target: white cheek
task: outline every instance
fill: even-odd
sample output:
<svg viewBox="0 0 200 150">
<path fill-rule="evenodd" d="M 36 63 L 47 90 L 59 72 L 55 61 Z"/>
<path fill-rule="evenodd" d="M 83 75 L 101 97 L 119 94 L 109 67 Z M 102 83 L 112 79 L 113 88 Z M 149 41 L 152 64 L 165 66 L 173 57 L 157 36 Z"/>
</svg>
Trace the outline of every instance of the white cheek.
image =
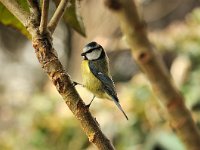
<svg viewBox="0 0 200 150">
<path fill-rule="evenodd" d="M 86 54 L 86 56 L 88 59 L 89 60 L 94 60 L 99 58 L 101 54 L 101 51 L 93 51 L 93 52 Z"/>
</svg>

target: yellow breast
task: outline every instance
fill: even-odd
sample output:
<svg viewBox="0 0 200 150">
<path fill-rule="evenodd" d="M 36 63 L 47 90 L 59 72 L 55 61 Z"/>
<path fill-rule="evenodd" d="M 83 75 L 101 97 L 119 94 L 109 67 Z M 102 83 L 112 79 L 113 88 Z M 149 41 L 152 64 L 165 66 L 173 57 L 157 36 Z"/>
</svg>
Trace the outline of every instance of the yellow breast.
<svg viewBox="0 0 200 150">
<path fill-rule="evenodd" d="M 88 66 L 89 61 L 87 60 L 83 60 L 82 62 L 81 69 L 82 73 L 83 85 L 96 96 L 100 98 L 105 98 L 105 93 L 103 89 L 102 82 L 101 84 L 100 80 L 97 79 L 90 70 L 89 65 Z"/>
</svg>

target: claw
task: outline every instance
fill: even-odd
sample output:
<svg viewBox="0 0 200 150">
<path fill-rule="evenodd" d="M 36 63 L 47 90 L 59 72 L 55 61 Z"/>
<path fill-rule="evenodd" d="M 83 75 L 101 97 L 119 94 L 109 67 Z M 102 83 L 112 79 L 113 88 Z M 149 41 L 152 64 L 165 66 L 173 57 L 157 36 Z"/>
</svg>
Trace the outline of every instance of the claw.
<svg viewBox="0 0 200 150">
<path fill-rule="evenodd" d="M 76 85 L 80 85 L 83 86 L 83 85 L 77 82 L 73 81 L 73 83 L 72 83 L 75 88 Z"/>
<path fill-rule="evenodd" d="M 85 106 L 89 108 L 93 101 L 95 97 L 95 95 L 93 95 L 93 97 L 89 104 L 88 104 Z"/>
<path fill-rule="evenodd" d="M 86 107 L 89 108 L 91 104 L 87 104 Z"/>
</svg>

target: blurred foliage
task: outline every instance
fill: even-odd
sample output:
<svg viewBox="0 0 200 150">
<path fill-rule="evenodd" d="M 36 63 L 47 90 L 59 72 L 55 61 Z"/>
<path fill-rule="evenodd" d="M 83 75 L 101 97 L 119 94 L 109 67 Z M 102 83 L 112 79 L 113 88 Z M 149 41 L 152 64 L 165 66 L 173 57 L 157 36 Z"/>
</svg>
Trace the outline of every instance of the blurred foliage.
<svg viewBox="0 0 200 150">
<path fill-rule="evenodd" d="M 4 127 L 2 124 L 0 127 L 3 128 L 8 128 L 9 132 L 2 131 L 0 135 L 0 142 L 0 149 L 6 150 L 15 149 L 29 149 L 52 150 L 57 149 L 55 150 L 68 149 L 81 149 L 89 145 L 89 143 L 86 136 L 83 136 L 84 134 L 82 130 L 80 129 L 79 124 L 70 117 L 68 118 L 62 115 L 62 112 L 60 112 L 60 109 L 64 104 L 61 106 L 58 100 L 57 94 L 50 94 L 38 93 L 33 96 L 30 100 L 29 106 L 22 106 L 23 112 L 18 111 L 18 118 L 8 121 L 8 124 L 13 123 L 13 127 Z M 16 108 L 12 108 L 14 112 Z"/>
<path fill-rule="evenodd" d="M 18 30 L 24 35 L 29 38 L 31 37 L 29 33 L 28 33 L 26 29 L 21 23 L 22 22 L 19 22 L 17 18 L 7 10 L 1 2 L 0 4 L 0 23 L 1 23 L 7 26 L 10 26 Z M 28 6 L 27 1 L 21 0 L 17 0 L 17 1 L 24 10 L 28 11 Z"/>
<path fill-rule="evenodd" d="M 189 59 L 191 66 L 188 71 L 182 76 L 186 75 L 186 77 L 185 81 L 183 81 L 182 85 L 180 88 L 186 99 L 186 102 L 190 108 L 195 107 L 196 104 L 200 103 L 200 92 L 198 92 L 200 87 L 200 42 L 199 44 L 200 38 L 200 9 L 196 7 L 193 11 L 193 12 L 188 15 L 187 16 L 184 23 L 180 22 L 178 22 L 172 25 L 166 30 L 162 33 L 161 32 L 159 37 L 160 38 L 157 38 L 155 43 L 158 48 L 159 49 L 164 50 L 168 50 L 173 51 L 179 55 L 181 55 Z M 161 35 L 162 36 L 165 35 L 165 37 L 161 38 L 160 37 Z"/>
<path fill-rule="evenodd" d="M 21 149 L 38 150 L 57 150 L 70 149 L 79 150 L 88 149 L 92 150 L 96 148 L 89 143 L 87 138 L 80 128 L 79 124 L 65 105 L 63 101 L 57 100 L 62 98 L 52 89 L 52 85 L 46 84 L 44 89 L 33 92 L 26 102 L 17 101 L 16 104 L 4 102 L 5 97 L 2 96 L 4 91 L 0 89 L 0 137 L 0 149 L 5 150 L 16 150 Z M 130 82 L 126 83 L 120 83 L 116 85 L 118 90 L 120 101 L 130 120 L 127 122 L 116 108 L 113 103 L 97 100 L 92 104 L 91 111 L 93 115 L 99 123 L 103 131 L 113 142 L 117 150 L 185 150 L 183 145 L 170 128 L 166 120 L 166 115 L 165 110 L 161 104 L 156 99 L 145 76 L 139 73 L 132 78 Z M 181 75 L 186 77 L 179 87 L 186 99 L 186 103 L 189 108 L 193 110 L 193 115 L 198 124 L 200 124 L 199 110 L 200 110 L 200 60 L 200 13 L 200 9 L 196 9 L 187 16 L 184 22 L 176 22 L 172 24 L 166 29 L 150 33 L 149 37 L 158 49 L 162 51 L 171 51 L 175 53 L 179 56 L 183 55 L 188 58 L 192 66 Z M 78 89 L 78 91 L 85 101 L 89 98 L 88 93 L 82 90 Z M 179 72 L 179 65 L 177 69 Z"/>
<path fill-rule="evenodd" d="M 64 22 L 71 27 L 80 34 L 85 37 L 86 36 L 84 24 L 81 16 L 79 12 L 79 1 L 77 0 L 71 0 L 68 5 L 68 7 L 67 7 L 63 17 Z M 61 0 L 54 0 L 55 3 L 58 7 L 58 5 L 60 1 Z"/>
<path fill-rule="evenodd" d="M 74 29 L 76 31 L 83 36 L 86 36 L 85 29 L 82 19 L 78 11 L 78 6 L 77 8 L 78 3 L 76 0 L 72 0 L 72 2 L 71 0 L 69 5 L 68 3 L 68 8 L 67 8 L 63 18 L 67 25 Z M 26 29 L 16 17 L 8 11 L 6 7 L 4 7 L 4 5 L 0 3 L 0 23 L 4 24 L 2 25 L 10 26 L 16 29 L 28 38 L 31 39 L 31 35 L 28 33 Z M 26 11 L 29 11 L 28 5 L 26 0 L 17 0 L 17 1 L 22 8 Z M 54 0 L 57 5 L 59 4 L 60 0 Z"/>
<path fill-rule="evenodd" d="M 86 35 L 86 33 L 83 21 L 78 9 L 81 6 L 77 6 L 79 5 L 79 1 L 75 0 L 71 0 L 71 5 L 67 8 L 65 13 L 63 17 L 63 18 L 67 25 L 69 25 L 71 27 L 80 34 L 85 37 Z"/>
</svg>

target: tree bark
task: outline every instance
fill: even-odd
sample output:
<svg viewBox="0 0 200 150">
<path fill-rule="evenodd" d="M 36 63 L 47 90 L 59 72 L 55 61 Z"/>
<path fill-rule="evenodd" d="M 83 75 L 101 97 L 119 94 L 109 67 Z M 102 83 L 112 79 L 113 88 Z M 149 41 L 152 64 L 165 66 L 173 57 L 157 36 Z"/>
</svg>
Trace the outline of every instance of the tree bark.
<svg viewBox="0 0 200 150">
<path fill-rule="evenodd" d="M 100 150 L 113 150 L 115 149 L 110 141 L 103 133 L 100 128 L 98 123 L 95 118 L 93 118 L 88 108 L 80 97 L 73 85 L 72 81 L 67 73 L 65 72 L 61 63 L 58 59 L 56 52 L 53 47 L 52 40 L 52 34 L 64 12 L 66 4 L 62 4 L 62 11 L 60 7 L 53 16 L 57 18 L 53 20 L 53 30 L 51 30 L 51 33 L 47 31 L 48 32 L 40 32 L 38 21 L 34 16 L 33 12 L 27 12 L 21 8 L 19 4 L 14 0 L 0 0 L 0 1 L 11 13 L 17 17 L 20 22 L 24 25 L 32 36 L 32 42 L 37 58 L 43 69 L 45 71 L 52 82 L 56 87 L 58 91 L 63 98 L 69 108 L 80 123 L 83 130 L 88 137 L 89 141 L 96 145 Z M 61 1 L 66 2 L 66 0 Z M 58 13 L 59 11 L 59 15 L 57 15 Z"/>
<path fill-rule="evenodd" d="M 131 49 L 134 58 L 150 81 L 152 86 L 153 90 L 158 97 L 161 102 L 165 107 L 168 112 L 169 120 L 172 129 L 176 132 L 179 137 L 184 143 L 188 150 L 200 150 L 200 137 L 199 132 L 193 120 L 189 111 L 186 107 L 184 103 L 184 98 L 174 85 L 170 75 L 163 63 L 155 51 L 155 49 L 148 39 L 146 29 L 145 23 L 140 19 L 137 11 L 136 6 L 133 0 L 105 0 L 105 6 L 115 14 L 118 18 L 120 22 L 121 28 L 123 32 L 126 37 L 127 42 Z"/>
<path fill-rule="evenodd" d="M 89 139 L 89 141 L 96 145 L 98 149 L 105 150 L 114 150 L 114 148 L 110 141 L 107 138 L 102 132 L 95 118 L 94 119 L 89 111 L 89 109 L 84 103 L 75 89 L 69 76 L 64 70 L 62 66 L 55 53 L 50 41 L 42 35 L 40 35 L 38 39 L 33 37 L 33 47 L 35 48 L 35 52 L 38 59 L 43 69 L 48 75 L 51 80 L 56 87 L 58 91 L 65 101 L 69 108 L 80 123 L 83 130 L 85 132 Z"/>
</svg>

